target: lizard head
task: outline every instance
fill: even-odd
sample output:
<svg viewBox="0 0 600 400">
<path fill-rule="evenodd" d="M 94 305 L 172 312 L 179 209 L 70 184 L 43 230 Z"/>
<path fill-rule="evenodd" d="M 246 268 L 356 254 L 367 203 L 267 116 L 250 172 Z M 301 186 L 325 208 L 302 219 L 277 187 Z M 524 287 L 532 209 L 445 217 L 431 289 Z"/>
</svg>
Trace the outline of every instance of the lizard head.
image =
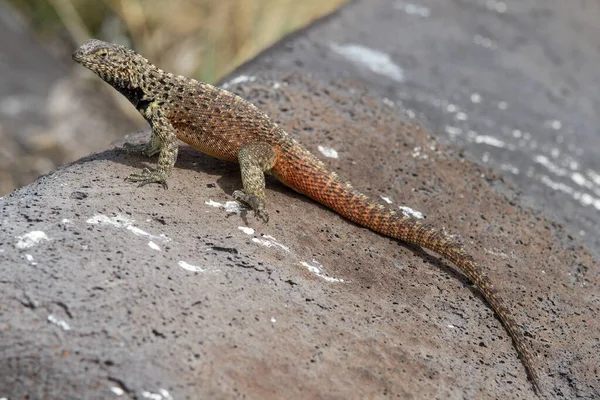
<svg viewBox="0 0 600 400">
<path fill-rule="evenodd" d="M 141 77 L 149 63 L 146 59 L 136 52 L 123 46 L 109 43 L 94 39 L 89 39 L 82 44 L 72 55 L 74 61 L 89 69 L 118 90 L 129 89 L 135 89 L 139 87 Z"/>
</svg>

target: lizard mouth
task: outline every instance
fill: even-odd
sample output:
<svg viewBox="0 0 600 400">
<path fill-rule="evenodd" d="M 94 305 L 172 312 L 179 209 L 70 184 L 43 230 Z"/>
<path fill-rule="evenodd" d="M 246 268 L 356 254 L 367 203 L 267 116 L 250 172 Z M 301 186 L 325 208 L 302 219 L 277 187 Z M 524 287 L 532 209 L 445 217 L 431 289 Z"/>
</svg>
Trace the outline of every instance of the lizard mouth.
<svg viewBox="0 0 600 400">
<path fill-rule="evenodd" d="M 72 53 L 72 59 L 79 64 L 86 66 L 86 61 L 90 60 L 89 59 L 89 58 L 85 51 L 83 51 L 81 47 L 80 47 Z"/>
<path fill-rule="evenodd" d="M 72 59 L 76 62 L 81 64 L 83 60 L 83 57 L 79 49 L 72 53 Z"/>
</svg>

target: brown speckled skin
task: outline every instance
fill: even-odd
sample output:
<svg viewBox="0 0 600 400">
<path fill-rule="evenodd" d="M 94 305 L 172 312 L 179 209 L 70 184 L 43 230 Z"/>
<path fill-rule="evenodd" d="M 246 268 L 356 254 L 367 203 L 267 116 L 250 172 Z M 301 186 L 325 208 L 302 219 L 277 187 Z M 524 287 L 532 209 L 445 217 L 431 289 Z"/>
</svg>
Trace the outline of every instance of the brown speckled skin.
<svg viewBox="0 0 600 400">
<path fill-rule="evenodd" d="M 168 73 L 159 69 L 137 53 L 124 47 L 92 39 L 87 41 L 73 53 L 73 59 L 94 72 L 128 98 L 152 126 L 152 136 L 149 143 L 141 145 L 126 145 L 125 151 L 140 152 L 149 156 L 159 153 L 158 168 L 154 171 L 146 170 L 132 175 L 127 179 L 140 184 L 159 183 L 164 185 L 177 159 L 177 138 L 205 153 L 218 158 L 240 163 L 244 190 L 235 192 L 234 197 L 250 205 L 261 218 L 269 220 L 265 208 L 264 173 L 272 174 L 284 184 L 333 210 L 351 221 L 387 236 L 434 251 L 453 262 L 479 289 L 501 320 L 512 338 L 537 393 L 541 393 L 533 356 L 516 321 L 481 268 L 450 235 L 415 217 L 396 214 L 364 196 L 325 168 L 324 164 L 273 122 L 269 117 L 252 104 L 229 92 L 211 85 Z"/>
</svg>

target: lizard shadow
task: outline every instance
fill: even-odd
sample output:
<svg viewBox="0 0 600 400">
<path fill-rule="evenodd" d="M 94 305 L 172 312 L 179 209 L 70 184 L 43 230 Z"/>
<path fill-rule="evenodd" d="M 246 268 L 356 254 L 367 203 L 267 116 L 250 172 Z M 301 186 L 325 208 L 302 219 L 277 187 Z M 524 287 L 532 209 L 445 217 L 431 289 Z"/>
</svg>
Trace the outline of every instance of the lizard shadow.
<svg viewBox="0 0 600 400">
<path fill-rule="evenodd" d="M 230 197 L 235 190 L 242 188 L 242 183 L 239 165 L 232 162 L 220 160 L 205 154 L 187 145 L 180 145 L 178 159 L 175 168 L 200 172 L 213 176 L 219 176 L 215 182 L 222 191 Z M 474 296 L 479 298 L 485 303 L 485 299 L 478 290 L 464 274 L 440 257 L 426 251 L 420 247 L 380 235 L 385 238 L 396 241 L 399 245 L 411 251 L 414 255 L 460 282 L 470 290 Z M 137 169 L 141 169 L 145 167 L 152 168 L 156 167 L 157 156 L 147 157 L 137 154 L 130 154 L 119 151 L 114 148 L 81 158 L 72 164 L 78 164 L 96 160 L 108 160 Z M 274 178 L 266 176 L 267 190 L 274 191 L 323 209 L 334 214 L 334 212 L 321 204 L 283 185 Z M 248 214 L 252 214 L 252 211 L 246 208 L 241 214 L 241 218 L 247 223 Z M 356 226 L 360 226 L 346 219 L 345 222 Z M 277 214 L 280 210 L 274 210 Z"/>
<path fill-rule="evenodd" d="M 239 166 L 234 163 L 217 159 L 202 153 L 186 145 L 179 146 L 179 153 L 175 167 L 175 169 L 179 169 L 200 171 L 212 175 L 217 175 L 232 171 L 239 170 Z M 131 173 L 139 172 L 138 169 L 148 168 L 152 169 L 156 167 L 158 155 L 147 157 L 141 154 L 129 153 L 120 151 L 121 143 L 119 141 L 117 145 L 110 149 L 83 157 L 71 164 L 81 164 L 96 160 L 103 160 L 115 162 L 136 169 L 126 173 L 123 178 L 127 177 Z M 137 140 L 132 142 L 136 144 L 143 142 Z"/>
<path fill-rule="evenodd" d="M 398 240 L 398 243 L 409 250 L 415 255 L 438 269 L 442 272 L 447 274 L 458 281 L 471 292 L 472 296 L 478 299 L 491 311 L 493 316 L 502 327 L 505 328 L 505 326 L 495 310 L 493 310 L 490 304 L 476 285 L 454 265 L 450 262 L 445 260 L 442 256 L 437 256 L 427 251 L 420 247 L 405 243 Z M 460 317 L 466 320 L 468 319 L 457 309 Z M 523 326 L 523 334 L 529 336 L 527 329 Z M 467 310 L 465 309 L 464 314 L 468 314 Z M 478 263 L 479 266 L 483 268 L 483 265 Z M 431 280 L 432 285 L 436 283 Z M 503 296 L 500 292 L 499 296 Z"/>
<path fill-rule="evenodd" d="M 420 258 L 428 264 L 438 269 L 442 272 L 447 274 L 459 282 L 470 290 L 474 296 L 480 298 L 483 302 L 487 304 L 487 302 L 476 286 L 472 283 L 468 277 L 461 273 L 458 267 L 453 267 L 453 264 L 444 260 L 443 256 L 437 256 L 420 247 L 402 242 L 398 240 L 396 242 L 413 253 L 416 257 Z"/>
<path fill-rule="evenodd" d="M 218 159 L 203 153 L 183 143 L 179 149 L 175 170 L 189 170 L 204 173 L 211 176 L 219 176 L 215 182 L 220 189 L 230 197 L 234 191 L 242 188 L 242 183 L 239 164 Z M 121 177 L 125 178 L 131 173 L 135 173 L 144 168 L 156 168 L 158 156 L 147 157 L 143 155 L 123 152 L 117 149 L 122 145 L 118 141 L 116 147 L 86 156 L 74 161 L 71 165 L 82 164 L 97 160 L 110 161 L 133 168 Z M 267 190 L 276 191 L 309 202 L 320 205 L 313 201 L 285 186 L 272 177 L 266 176 Z M 143 142 L 135 139 L 133 143 Z M 170 181 L 174 180 L 172 175 Z"/>
</svg>

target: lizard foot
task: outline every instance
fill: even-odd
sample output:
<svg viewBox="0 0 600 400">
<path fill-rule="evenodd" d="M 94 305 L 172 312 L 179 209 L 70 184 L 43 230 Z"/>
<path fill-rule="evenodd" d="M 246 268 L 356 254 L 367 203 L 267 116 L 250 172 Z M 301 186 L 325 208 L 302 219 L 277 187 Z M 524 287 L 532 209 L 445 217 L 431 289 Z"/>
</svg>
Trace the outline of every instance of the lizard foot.
<svg viewBox="0 0 600 400">
<path fill-rule="evenodd" d="M 121 147 L 117 147 L 116 151 L 131 154 L 141 154 L 150 157 L 154 155 L 160 151 L 160 148 L 152 145 L 152 142 L 139 144 L 134 144 L 127 142 Z"/>
<path fill-rule="evenodd" d="M 138 183 L 138 187 L 144 186 L 144 185 L 152 183 L 158 183 L 162 185 L 164 189 L 168 188 L 166 181 L 167 177 L 167 173 L 157 170 L 152 170 L 145 168 L 139 173 L 134 173 L 125 178 L 126 181 Z"/>
<path fill-rule="evenodd" d="M 265 223 L 269 221 L 269 217 L 267 210 L 266 212 L 264 200 L 262 200 L 257 196 L 252 194 L 248 194 L 241 190 L 237 190 L 233 192 L 233 198 L 244 203 L 248 205 L 253 209 L 255 213 L 255 217 L 262 219 Z"/>
</svg>

